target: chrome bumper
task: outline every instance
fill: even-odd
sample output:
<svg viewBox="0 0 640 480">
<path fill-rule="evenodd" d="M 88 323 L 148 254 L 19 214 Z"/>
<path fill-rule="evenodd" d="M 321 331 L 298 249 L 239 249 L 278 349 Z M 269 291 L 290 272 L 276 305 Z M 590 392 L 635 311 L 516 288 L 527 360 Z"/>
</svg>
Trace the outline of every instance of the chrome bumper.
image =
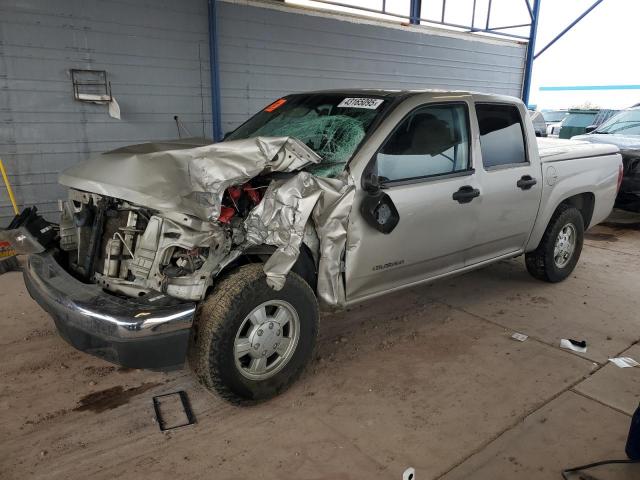
<svg viewBox="0 0 640 480">
<path fill-rule="evenodd" d="M 74 278 L 59 265 L 51 253 L 29 255 L 24 274 L 24 280 L 30 294 L 52 317 L 61 336 L 74 347 L 125 367 L 156 369 L 169 369 L 181 366 L 186 358 L 190 332 L 196 309 L 196 303 L 183 303 L 158 291 L 136 299 L 125 299 L 106 293 L 97 285 L 83 283 Z"/>
</svg>

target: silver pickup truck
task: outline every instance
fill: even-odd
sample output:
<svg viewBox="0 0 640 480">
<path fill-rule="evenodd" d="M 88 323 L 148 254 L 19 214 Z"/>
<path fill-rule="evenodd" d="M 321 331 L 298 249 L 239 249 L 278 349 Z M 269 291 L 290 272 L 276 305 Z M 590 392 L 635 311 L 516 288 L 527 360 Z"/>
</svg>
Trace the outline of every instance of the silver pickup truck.
<svg viewBox="0 0 640 480">
<path fill-rule="evenodd" d="M 158 369 L 180 367 L 188 360 L 200 381 L 229 399 L 257 401 L 274 396 L 296 380 L 311 357 L 319 324 L 319 306 L 338 308 L 524 254 L 527 269 L 537 280 L 560 282 L 572 272 L 580 256 L 585 230 L 609 216 L 622 177 L 621 158 L 615 146 L 536 138 L 525 107 L 517 98 L 464 92 L 347 90 L 295 94 L 276 100 L 216 144 L 190 140 L 134 145 L 98 155 L 63 172 L 59 181 L 70 189 L 58 224 L 47 224 L 32 211 L 24 213 L 0 239 L 29 255 L 23 278 L 31 295 L 52 316 L 62 337 L 76 348 L 128 367 Z"/>
</svg>

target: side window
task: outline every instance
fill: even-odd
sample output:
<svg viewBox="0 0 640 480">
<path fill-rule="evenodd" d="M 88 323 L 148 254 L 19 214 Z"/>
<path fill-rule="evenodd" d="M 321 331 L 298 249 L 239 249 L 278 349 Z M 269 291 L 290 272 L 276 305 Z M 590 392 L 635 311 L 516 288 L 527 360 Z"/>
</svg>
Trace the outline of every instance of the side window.
<svg viewBox="0 0 640 480">
<path fill-rule="evenodd" d="M 377 174 L 382 182 L 412 179 L 452 173 L 469 169 L 469 147 L 468 114 L 466 105 L 452 104 L 448 105 L 436 105 L 421 107 L 407 116 L 386 141 L 376 157 Z"/>
<path fill-rule="evenodd" d="M 523 126 L 518 108 L 514 105 L 494 104 L 476 104 L 476 109 L 480 133 L 481 153 L 484 167 L 488 168 L 503 165 L 523 163 L 527 162 L 525 147 Z"/>
</svg>

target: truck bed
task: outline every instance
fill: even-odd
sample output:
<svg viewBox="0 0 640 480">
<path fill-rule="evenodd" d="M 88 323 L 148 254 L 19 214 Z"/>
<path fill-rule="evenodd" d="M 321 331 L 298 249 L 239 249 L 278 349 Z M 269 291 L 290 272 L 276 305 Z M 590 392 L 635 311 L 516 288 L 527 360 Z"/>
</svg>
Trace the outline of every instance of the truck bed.
<svg viewBox="0 0 640 480">
<path fill-rule="evenodd" d="M 591 157 L 607 155 L 618 153 L 618 148 L 612 145 L 604 144 L 595 144 L 574 140 L 537 137 L 538 147 L 541 163 L 545 163 Z"/>
</svg>

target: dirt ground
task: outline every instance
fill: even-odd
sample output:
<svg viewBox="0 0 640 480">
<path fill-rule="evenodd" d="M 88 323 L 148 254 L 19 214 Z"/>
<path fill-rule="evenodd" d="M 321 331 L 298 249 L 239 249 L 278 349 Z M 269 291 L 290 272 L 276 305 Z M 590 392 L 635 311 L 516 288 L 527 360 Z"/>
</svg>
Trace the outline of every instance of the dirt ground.
<svg viewBox="0 0 640 480">
<path fill-rule="evenodd" d="M 623 215 L 589 231 L 581 259 L 571 279 L 555 286 L 533 280 L 525 271 L 522 259 L 507 261 L 458 277 L 381 298 L 340 314 L 323 316 L 317 356 L 301 380 L 285 394 L 257 407 L 233 407 L 199 386 L 186 371 L 159 373 L 121 369 L 72 349 L 56 335 L 51 319 L 28 297 L 19 272 L 0 275 L 0 479 L 83 479 L 140 478 L 167 479 L 400 479 L 408 466 L 416 468 L 416 479 L 560 479 L 560 469 L 604 459 L 622 458 L 631 415 L 640 401 L 640 368 L 621 369 L 606 361 L 610 356 L 630 356 L 640 361 L 640 218 Z M 155 421 L 152 396 L 182 389 L 189 394 L 197 424 L 162 433 Z M 591 479 L 640 479 L 640 464 L 593 469 Z M 589 349 L 583 355 L 558 348 L 560 338 L 586 339 Z M 524 343 L 510 339 L 513 331 L 530 335 Z"/>
</svg>

